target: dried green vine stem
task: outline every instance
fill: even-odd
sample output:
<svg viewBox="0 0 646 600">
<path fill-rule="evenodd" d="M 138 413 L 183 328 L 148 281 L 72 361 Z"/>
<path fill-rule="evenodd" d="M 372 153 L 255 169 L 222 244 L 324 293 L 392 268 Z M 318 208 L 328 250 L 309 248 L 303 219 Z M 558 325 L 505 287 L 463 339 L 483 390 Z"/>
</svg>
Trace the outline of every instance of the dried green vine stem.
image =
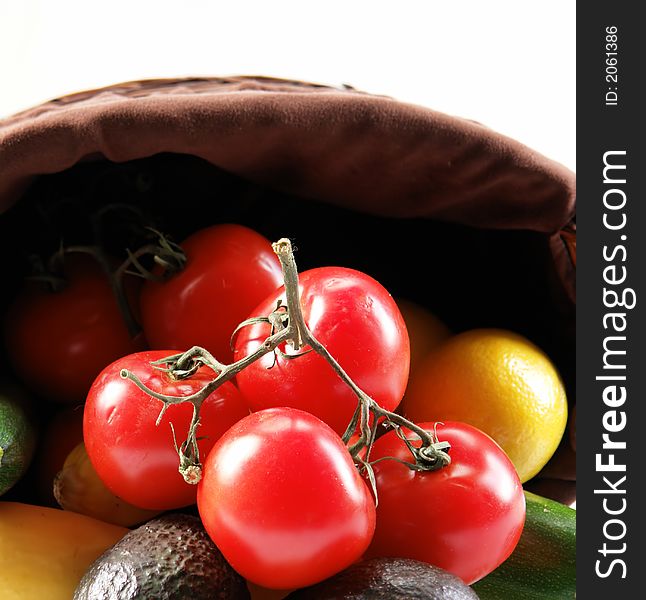
<svg viewBox="0 0 646 600">
<path fill-rule="evenodd" d="M 64 279 L 51 274 L 61 271 L 65 255 L 73 253 L 85 254 L 91 256 L 101 268 L 107 278 L 125 324 L 131 337 L 135 337 L 141 332 L 141 328 L 134 315 L 128 300 L 124 285 L 125 275 L 131 275 L 158 281 L 162 281 L 172 274 L 182 269 L 187 259 L 182 248 L 154 229 L 147 226 L 148 231 L 152 233 L 157 238 L 157 242 L 146 244 L 134 252 L 127 250 L 127 258 L 115 269 L 101 247 L 94 245 L 83 245 L 63 246 L 49 258 L 48 265 L 48 271 L 31 278 L 47 282 L 54 291 L 63 287 L 65 283 Z M 160 276 L 156 275 L 141 264 L 140 259 L 152 256 L 153 261 L 164 269 L 164 274 Z"/>
<path fill-rule="evenodd" d="M 31 261 L 35 274 L 28 276 L 28 280 L 46 284 L 52 292 L 56 293 L 64 289 L 67 284 L 64 274 L 65 256 L 72 254 L 81 254 L 89 256 L 95 261 L 105 276 L 107 280 L 129 334 L 133 338 L 139 334 L 141 329 L 131 310 L 124 287 L 124 277 L 131 262 L 130 257 L 119 267 L 115 269 L 101 247 L 94 245 L 75 245 L 65 246 L 61 244 L 60 248 L 50 256 L 45 265 L 36 257 Z"/>
<path fill-rule="evenodd" d="M 175 444 L 180 460 L 179 471 L 188 483 L 198 483 L 201 478 L 201 466 L 196 435 L 199 424 L 199 414 L 202 403 L 216 389 L 246 367 L 268 353 L 276 351 L 282 343 L 288 344 L 295 353 L 300 350 L 316 352 L 327 361 L 337 374 L 352 390 L 357 397 L 357 408 L 342 438 L 347 445 L 358 426 L 359 434 L 358 440 L 349 447 L 349 451 L 358 467 L 368 475 L 374 490 L 376 486 L 370 459 L 370 451 L 380 425 L 394 428 L 410 450 L 412 458 L 411 463 L 405 463 L 409 468 L 422 471 L 436 470 L 450 463 L 448 443 L 438 441 L 435 431 L 429 432 L 397 414 L 383 409 L 355 383 L 336 360 L 312 333 L 305 322 L 300 301 L 298 275 L 291 242 L 285 237 L 272 245 L 281 263 L 284 279 L 286 304 L 278 306 L 272 314 L 242 323 L 240 327 L 259 320 L 272 324 L 272 332 L 255 352 L 231 364 L 223 364 L 203 348 L 196 346 L 181 354 L 173 355 L 157 361 L 153 365 L 168 372 L 170 376 L 179 379 L 190 377 L 203 365 L 214 371 L 215 377 L 199 391 L 189 396 L 177 397 L 161 394 L 150 389 L 131 372 L 123 369 L 121 376 L 130 380 L 146 393 L 162 402 L 163 406 L 157 420 L 158 425 L 168 406 L 185 402 L 193 404 L 193 414 L 187 438 L 179 447 Z M 418 436 L 422 443 L 417 448 L 404 434 L 401 428 L 406 428 Z"/>
<path fill-rule="evenodd" d="M 139 249 L 134 253 L 128 250 L 128 257 L 122 266 L 123 272 L 141 277 L 148 280 L 161 282 L 183 269 L 186 263 L 187 258 L 182 248 L 162 233 L 151 227 L 146 227 L 147 231 L 155 236 L 156 241 L 145 245 Z M 146 255 L 151 256 L 155 264 L 163 268 L 163 273 L 159 275 L 142 265 L 139 259 Z"/>
</svg>

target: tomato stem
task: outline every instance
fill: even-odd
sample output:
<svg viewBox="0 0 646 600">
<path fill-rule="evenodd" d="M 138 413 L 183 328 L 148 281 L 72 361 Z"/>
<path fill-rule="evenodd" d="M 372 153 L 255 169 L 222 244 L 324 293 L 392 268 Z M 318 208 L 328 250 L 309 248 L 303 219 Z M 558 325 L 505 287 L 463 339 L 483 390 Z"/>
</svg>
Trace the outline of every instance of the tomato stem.
<svg viewBox="0 0 646 600">
<path fill-rule="evenodd" d="M 355 383 L 322 343 L 317 340 L 305 322 L 299 296 L 298 273 L 290 240 L 283 238 L 272 245 L 282 265 L 285 287 L 285 291 L 289 321 L 287 327 L 293 330 L 294 336 L 290 339 L 295 351 L 307 344 L 328 362 L 337 374 L 352 390 L 358 398 L 358 407 L 341 439 L 347 444 L 359 424 L 360 439 L 348 449 L 355 460 L 367 471 L 374 489 L 374 480 L 368 459 L 379 423 L 385 423 L 392 427 L 406 427 L 420 437 L 422 444 L 419 449 L 409 445 L 417 470 L 436 470 L 451 463 L 446 446 L 439 447 L 435 434 L 431 434 L 402 416 L 384 409 Z M 360 452 L 366 448 L 366 457 L 359 460 Z M 374 421 L 370 426 L 370 416 Z"/>
<path fill-rule="evenodd" d="M 194 408 L 187 439 L 177 449 L 180 462 L 179 471 L 187 483 L 196 484 L 201 480 L 201 465 L 197 443 L 196 432 L 199 425 L 199 411 L 205 399 L 226 381 L 230 380 L 240 371 L 263 356 L 273 351 L 282 343 L 286 341 L 291 333 L 290 329 L 284 329 L 267 338 L 255 352 L 233 363 L 226 365 L 221 363 L 203 348 L 195 346 L 184 353 L 169 356 L 156 362 L 152 365 L 166 371 L 174 378 L 181 379 L 189 377 L 202 365 L 209 367 L 216 373 L 216 377 L 192 395 L 178 397 L 161 394 L 149 388 L 133 373 L 125 369 L 121 371 L 121 377 L 128 379 L 150 396 L 161 401 L 163 405 L 157 420 L 158 425 L 164 413 L 170 405 L 186 402 L 192 403 Z"/>
<path fill-rule="evenodd" d="M 134 253 L 128 250 L 128 257 L 124 262 L 122 266 L 124 273 L 129 273 L 151 281 L 160 282 L 164 281 L 183 269 L 186 263 L 187 258 L 181 246 L 172 241 L 162 233 L 151 227 L 146 227 L 147 230 L 153 234 L 157 238 L 156 242 L 147 244 L 140 248 Z M 154 263 L 162 267 L 163 271 L 161 275 L 159 275 L 142 265 L 138 259 L 146 255 L 151 256 Z M 136 269 L 133 271 L 127 271 L 132 265 Z"/>
<path fill-rule="evenodd" d="M 322 343 L 313 335 L 305 321 L 300 300 L 298 273 L 290 240 L 283 238 L 273 244 L 273 248 L 280 261 L 283 273 L 286 303 L 285 307 L 279 304 L 271 315 L 247 320 L 235 329 L 234 335 L 240 328 L 260 319 L 272 324 L 271 333 L 253 353 L 231 364 L 223 364 L 203 348 L 196 346 L 183 353 L 170 356 L 153 363 L 153 367 L 165 370 L 172 377 L 179 379 L 190 377 L 203 365 L 216 372 L 216 377 L 192 395 L 181 397 L 168 396 L 151 390 L 129 371 L 123 369 L 121 376 L 130 380 L 142 390 L 163 403 L 157 422 L 158 424 L 169 405 L 187 402 L 193 404 L 194 411 L 186 441 L 179 446 L 175 445 L 180 461 L 179 471 L 188 483 L 197 483 L 201 478 L 201 466 L 196 437 L 196 431 L 199 424 L 199 411 L 204 400 L 216 389 L 249 365 L 271 352 L 277 351 L 282 343 L 288 343 L 296 352 L 307 346 L 325 359 L 341 379 L 352 389 L 358 400 L 357 408 L 342 438 L 346 446 L 359 425 L 359 439 L 348 448 L 356 465 L 367 474 L 376 497 L 376 484 L 369 457 L 380 423 L 395 428 L 400 436 L 402 426 L 408 429 L 421 438 L 420 448 L 414 446 L 407 440 L 407 445 L 414 459 L 414 463 L 406 463 L 410 468 L 423 471 L 435 470 L 450 464 L 448 444 L 439 442 L 435 432 L 428 432 L 402 416 L 384 409 L 355 383 Z"/>
<path fill-rule="evenodd" d="M 99 265 L 107 278 L 114 297 L 119 309 L 121 315 L 131 338 L 134 338 L 142 331 L 135 317 L 128 301 L 124 286 L 124 279 L 125 271 L 121 271 L 121 267 L 115 270 L 101 248 L 97 246 L 87 246 L 77 245 L 63 248 L 56 254 L 62 260 L 65 254 L 72 253 L 82 253 L 91 256 Z"/>
</svg>

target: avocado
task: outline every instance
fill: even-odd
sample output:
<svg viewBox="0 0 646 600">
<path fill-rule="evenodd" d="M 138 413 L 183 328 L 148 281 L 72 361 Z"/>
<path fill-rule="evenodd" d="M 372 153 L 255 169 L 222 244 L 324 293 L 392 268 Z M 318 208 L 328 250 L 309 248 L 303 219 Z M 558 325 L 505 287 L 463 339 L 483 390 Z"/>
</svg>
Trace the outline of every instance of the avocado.
<svg viewBox="0 0 646 600">
<path fill-rule="evenodd" d="M 150 521 L 127 534 L 124 538 L 98 558 L 90 567 L 81 580 L 74 595 L 74 600 L 246 600 L 250 597 L 244 579 L 234 571 L 208 536 L 199 518 L 185 514 L 166 514 Z"/>
<path fill-rule="evenodd" d="M 21 403 L 10 388 L 0 390 L 0 496 L 10 489 L 20 479 L 27 469 L 33 456 L 35 447 L 35 431 L 23 408 Z"/>
<path fill-rule="evenodd" d="M 416 560 L 396 558 L 374 558 L 356 563 L 334 576 L 318 584 L 292 592 L 284 600 L 471 600 L 478 599 L 477 594 L 459 578 L 437 567 Z"/>
</svg>

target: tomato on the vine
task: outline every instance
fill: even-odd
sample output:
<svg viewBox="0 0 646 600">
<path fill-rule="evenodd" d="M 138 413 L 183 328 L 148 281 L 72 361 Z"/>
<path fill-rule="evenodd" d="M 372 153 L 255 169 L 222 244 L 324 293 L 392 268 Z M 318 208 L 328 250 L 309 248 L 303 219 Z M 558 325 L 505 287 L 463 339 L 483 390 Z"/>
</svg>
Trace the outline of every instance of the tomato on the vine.
<svg viewBox="0 0 646 600">
<path fill-rule="evenodd" d="M 187 258 L 184 268 L 162 281 L 149 280 L 144 284 L 140 298 L 142 325 L 150 348 L 176 348 L 186 350 L 195 345 L 204 347 L 221 362 L 231 362 L 230 338 L 235 328 L 262 299 L 282 284 L 282 270 L 270 242 L 260 234 L 244 226 L 233 224 L 224 224 L 203 228 L 190 236 L 180 245 Z"/>
<path fill-rule="evenodd" d="M 92 385 L 86 401 L 84 416 L 84 439 L 88 455 L 99 476 L 112 492 L 132 505 L 153 510 L 165 510 L 189 505 L 195 502 L 197 490 L 195 485 L 187 484 L 178 471 L 179 459 L 174 444 L 173 429 L 179 446 L 186 438 L 193 411 L 193 405 L 186 402 L 169 406 L 157 426 L 156 421 L 163 406 L 161 402 L 141 390 L 131 381 L 121 377 L 121 370 L 126 369 L 134 374 L 152 391 L 171 396 L 187 396 L 196 392 L 214 378 L 214 372 L 204 367 L 189 379 L 173 380 L 167 373 L 152 366 L 151 362 L 175 353 L 157 350 L 137 353 L 119 359 L 103 370 Z M 205 456 L 220 436 L 231 426 L 249 413 L 236 388 L 226 381 L 203 402 L 200 412 L 200 425 L 196 431 L 201 458 Z"/>
<path fill-rule="evenodd" d="M 207 531 L 230 564 L 249 581 L 268 588 L 287 589 L 306 586 L 324 579 L 347 567 L 361 556 L 369 544 L 374 530 L 375 516 L 374 499 L 338 435 L 313 415 L 291 408 L 276 408 L 253 413 L 227 431 L 209 453 L 204 466 L 204 476 L 198 487 L 198 510 Z"/>
<path fill-rule="evenodd" d="M 394 410 L 401 400 L 407 383 L 410 356 L 408 334 L 398 306 L 385 288 L 370 276 L 352 269 L 339 267 L 322 267 L 303 272 L 299 278 L 304 319 L 312 333 L 323 345 L 358 386 L 386 410 Z M 285 343 L 277 351 L 266 355 L 239 373 L 236 379 L 240 390 L 253 411 L 285 405 L 312 413 L 327 423 L 340 435 L 346 430 L 357 405 L 357 397 L 321 355 L 304 348 L 295 353 Z M 242 328 L 236 337 L 234 358 L 238 360 L 256 350 L 271 333 L 271 326 L 261 322 Z M 266 316 L 276 309 L 279 300 L 285 305 L 284 287 L 269 295 L 249 316 Z"/>
<path fill-rule="evenodd" d="M 145 348 L 145 342 L 141 336 L 134 337 L 130 334 L 111 288 L 109 280 L 95 259 L 81 254 L 65 255 L 63 271 L 64 281 L 61 289 L 53 292 L 47 284 L 39 282 L 28 282 L 17 296 L 5 316 L 5 342 L 14 368 L 25 384 L 45 398 L 67 403 L 82 403 L 94 379 L 103 368 L 118 358 Z"/>
<path fill-rule="evenodd" d="M 447 422 L 436 426 L 439 440 L 450 442 L 451 464 L 433 472 L 417 472 L 394 460 L 385 459 L 373 464 L 378 493 L 377 523 L 375 534 L 366 556 L 393 556 L 421 560 L 442 568 L 460 577 L 469 585 L 492 571 L 508 557 L 516 546 L 524 526 L 525 504 L 522 487 L 514 466 L 502 450 L 488 435 L 465 423 Z M 403 440 L 392 430 L 376 441 L 370 455 L 371 462 L 388 456 L 411 462 L 411 455 Z M 420 446 L 419 437 L 408 430 L 404 430 L 414 446 Z M 436 424 L 423 422 L 420 427 L 432 433 Z"/>
</svg>

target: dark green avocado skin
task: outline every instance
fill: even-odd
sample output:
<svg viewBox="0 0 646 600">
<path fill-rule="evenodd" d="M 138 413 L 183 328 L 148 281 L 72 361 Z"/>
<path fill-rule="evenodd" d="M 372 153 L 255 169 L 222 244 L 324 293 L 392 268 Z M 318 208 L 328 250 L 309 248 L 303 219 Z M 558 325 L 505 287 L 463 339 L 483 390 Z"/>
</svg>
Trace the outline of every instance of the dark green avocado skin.
<svg viewBox="0 0 646 600">
<path fill-rule="evenodd" d="M 376 558 L 357 563 L 338 574 L 318 584 L 290 593 L 284 600 L 478 600 L 477 594 L 457 577 L 441 569 L 416 560 L 395 558 Z"/>
<path fill-rule="evenodd" d="M 183 514 L 167 514 L 152 520 L 127 534 L 124 538 L 95 561 L 81 580 L 74 596 L 74 600 L 247 600 L 250 596 L 244 579 L 231 568 L 211 540 L 197 517 Z"/>
</svg>

